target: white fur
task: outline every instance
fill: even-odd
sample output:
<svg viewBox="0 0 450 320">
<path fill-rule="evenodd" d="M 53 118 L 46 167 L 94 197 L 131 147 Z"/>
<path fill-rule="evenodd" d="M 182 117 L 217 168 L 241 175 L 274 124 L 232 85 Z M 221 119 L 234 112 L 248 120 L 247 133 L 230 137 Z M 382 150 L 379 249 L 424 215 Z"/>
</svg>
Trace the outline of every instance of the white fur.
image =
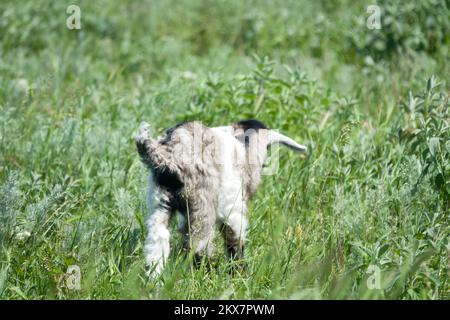
<svg viewBox="0 0 450 320">
<path fill-rule="evenodd" d="M 220 155 L 222 169 L 220 185 L 220 196 L 218 200 L 218 208 L 217 212 L 218 216 L 218 222 L 223 223 L 229 226 L 244 240 L 248 223 L 245 215 L 247 207 L 243 194 L 244 181 L 243 180 L 243 166 L 245 159 L 245 149 L 241 143 L 233 136 L 231 127 L 217 127 L 212 129 L 215 133 L 221 146 Z"/>
<path fill-rule="evenodd" d="M 149 181 L 148 204 L 151 212 L 147 219 L 146 223 L 148 234 L 145 242 L 144 251 L 147 265 L 150 267 L 149 274 L 152 270 L 155 276 L 159 275 L 162 270 L 170 252 L 170 232 L 168 228 L 168 225 L 170 217 L 170 212 L 167 211 L 158 206 L 159 202 L 163 199 L 164 195 L 159 192 L 155 184 L 152 176 L 150 174 Z"/>
</svg>

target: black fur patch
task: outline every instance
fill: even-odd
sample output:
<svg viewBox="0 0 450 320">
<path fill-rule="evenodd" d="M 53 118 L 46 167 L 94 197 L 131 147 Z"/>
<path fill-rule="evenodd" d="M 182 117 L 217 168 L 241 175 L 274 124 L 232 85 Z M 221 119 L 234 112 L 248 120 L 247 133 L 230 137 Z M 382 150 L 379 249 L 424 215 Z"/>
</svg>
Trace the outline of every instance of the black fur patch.
<svg viewBox="0 0 450 320">
<path fill-rule="evenodd" d="M 268 129 L 266 125 L 260 121 L 255 119 L 250 119 L 246 120 L 242 120 L 237 123 L 237 125 L 245 131 L 252 129 L 256 131 L 260 129 Z"/>
<path fill-rule="evenodd" d="M 141 143 L 141 141 L 137 141 L 136 144 L 137 149 L 139 154 L 141 158 L 145 165 L 146 163 L 147 165 L 147 157 L 148 159 L 147 151 L 145 143 Z"/>
<path fill-rule="evenodd" d="M 180 122 L 178 123 L 173 127 L 166 130 L 166 135 L 170 136 L 173 132 L 174 131 L 180 127 L 186 124 L 188 122 L 183 121 L 185 122 Z"/>
<path fill-rule="evenodd" d="M 182 193 L 184 186 L 182 182 L 179 177 L 172 173 L 158 168 L 152 168 L 153 173 L 155 181 L 159 188 L 162 188 L 168 191 L 169 200 L 164 205 L 169 208 L 173 211 L 177 210 L 181 212 L 186 212 L 186 201 L 182 197 Z"/>
<path fill-rule="evenodd" d="M 165 188 L 166 189 L 172 193 L 176 193 L 180 191 L 183 187 L 183 183 L 180 180 L 176 175 L 172 173 L 158 168 L 153 168 L 155 169 L 152 169 L 156 183 L 161 187 Z"/>
</svg>

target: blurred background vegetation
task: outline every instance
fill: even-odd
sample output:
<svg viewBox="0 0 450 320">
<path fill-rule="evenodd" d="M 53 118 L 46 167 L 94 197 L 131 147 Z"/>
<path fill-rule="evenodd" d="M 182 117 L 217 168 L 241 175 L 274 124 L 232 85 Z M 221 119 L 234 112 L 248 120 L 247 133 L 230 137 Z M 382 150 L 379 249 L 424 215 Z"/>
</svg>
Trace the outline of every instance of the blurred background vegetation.
<svg viewBox="0 0 450 320">
<path fill-rule="evenodd" d="M 445 299 L 449 298 L 450 117 L 448 95 L 450 14 L 448 1 L 363 1 L 235 0 L 61 1 L 0 1 L 0 297 L 7 299 L 79 298 L 224 298 L 270 298 Z M 222 257 L 216 271 L 194 270 L 174 240 L 171 261 L 159 282 L 145 279 L 142 250 L 144 236 L 146 173 L 136 154 L 132 136 L 141 120 L 149 121 L 158 132 L 178 121 L 197 119 L 216 126 L 253 116 L 307 144 L 312 154 L 304 161 L 283 150 L 279 174 L 267 177 L 251 207 L 247 273 L 232 276 L 227 272 L 229 265 Z M 69 290 L 65 284 L 67 268 L 73 264 L 81 267 L 81 290 Z M 66 8 L 73 3 L 81 8 L 81 30 L 68 30 Z M 381 30 L 367 28 L 367 6 L 375 4 L 381 8 Z M 380 286 L 374 289 L 367 285 L 373 265 L 380 269 Z"/>
</svg>

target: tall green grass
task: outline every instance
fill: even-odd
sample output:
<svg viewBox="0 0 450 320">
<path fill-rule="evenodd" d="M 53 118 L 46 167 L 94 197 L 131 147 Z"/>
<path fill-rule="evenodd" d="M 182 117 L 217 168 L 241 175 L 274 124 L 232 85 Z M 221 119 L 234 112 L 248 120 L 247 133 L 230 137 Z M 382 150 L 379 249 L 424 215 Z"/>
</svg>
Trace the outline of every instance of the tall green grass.
<svg viewBox="0 0 450 320">
<path fill-rule="evenodd" d="M 327 1 L 218 1 L 196 0 L 168 1 L 80 1 L 82 30 L 66 29 L 66 2 L 42 1 L 0 2 L 0 297 L 4 299 L 114 299 L 119 298 L 206 299 L 263 298 L 312 299 L 448 299 L 450 161 L 448 28 L 448 9 L 444 1 L 426 1 L 422 4 L 381 2 L 383 29 L 373 31 L 365 28 L 366 3 Z M 210 125 L 218 125 L 254 117 L 308 145 L 312 154 L 305 160 L 282 149 L 278 174 L 266 177 L 249 210 L 250 225 L 245 272 L 231 276 L 218 239 L 217 267 L 210 271 L 192 268 L 190 256 L 182 250 L 173 222 L 172 256 L 160 280 L 146 279 L 142 252 L 145 230 L 147 172 L 138 159 L 132 136 L 141 120 L 149 121 L 158 132 L 178 121 L 201 120 Z M 73 264 L 81 268 L 81 290 L 74 290 L 67 287 L 67 268 Z M 373 270 L 379 270 L 380 287 L 372 288 Z"/>
</svg>

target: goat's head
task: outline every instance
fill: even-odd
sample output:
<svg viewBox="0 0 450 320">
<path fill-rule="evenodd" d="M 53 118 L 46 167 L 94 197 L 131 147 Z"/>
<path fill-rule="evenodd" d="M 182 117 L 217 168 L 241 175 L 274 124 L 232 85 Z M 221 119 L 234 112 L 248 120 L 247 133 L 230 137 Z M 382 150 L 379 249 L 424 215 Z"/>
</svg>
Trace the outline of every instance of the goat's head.
<svg viewBox="0 0 450 320">
<path fill-rule="evenodd" d="M 263 165 L 266 160 L 268 151 L 274 144 L 280 144 L 300 153 L 307 153 L 307 147 L 299 144 L 292 139 L 274 130 L 267 127 L 261 122 L 257 120 L 252 119 L 241 121 L 233 125 L 234 133 L 235 137 L 245 145 L 247 156 L 247 160 L 250 165 L 254 165 L 260 167 Z"/>
</svg>

